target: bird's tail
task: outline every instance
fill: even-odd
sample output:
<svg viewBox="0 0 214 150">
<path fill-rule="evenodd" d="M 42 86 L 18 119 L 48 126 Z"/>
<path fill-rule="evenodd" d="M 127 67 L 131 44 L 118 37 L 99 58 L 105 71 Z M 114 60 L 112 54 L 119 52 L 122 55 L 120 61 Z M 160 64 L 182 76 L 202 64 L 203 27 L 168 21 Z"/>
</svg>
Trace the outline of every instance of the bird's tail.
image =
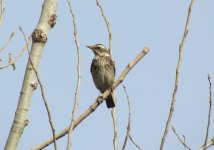
<svg viewBox="0 0 214 150">
<path fill-rule="evenodd" d="M 108 108 L 114 108 L 115 106 L 114 95 L 113 97 L 112 92 L 106 99 L 106 104 Z"/>
</svg>

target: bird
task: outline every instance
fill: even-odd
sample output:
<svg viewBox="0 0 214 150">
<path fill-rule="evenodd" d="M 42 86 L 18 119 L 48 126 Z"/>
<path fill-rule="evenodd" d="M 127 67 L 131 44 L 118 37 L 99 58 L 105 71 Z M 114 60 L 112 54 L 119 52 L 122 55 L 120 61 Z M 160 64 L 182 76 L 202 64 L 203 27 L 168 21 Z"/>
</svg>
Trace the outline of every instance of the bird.
<svg viewBox="0 0 214 150">
<path fill-rule="evenodd" d="M 101 44 L 97 44 L 92 46 L 86 46 L 93 51 L 94 55 L 94 57 L 91 64 L 90 70 L 93 80 L 94 83 L 97 89 L 102 93 L 103 93 L 109 88 L 111 88 L 111 86 L 114 82 L 115 76 L 115 64 L 110 55 L 110 54 L 109 50 L 103 45 Z M 107 108 L 114 108 L 115 106 L 115 102 L 113 92 L 113 90 L 107 98 L 106 97 L 106 102 Z"/>
</svg>

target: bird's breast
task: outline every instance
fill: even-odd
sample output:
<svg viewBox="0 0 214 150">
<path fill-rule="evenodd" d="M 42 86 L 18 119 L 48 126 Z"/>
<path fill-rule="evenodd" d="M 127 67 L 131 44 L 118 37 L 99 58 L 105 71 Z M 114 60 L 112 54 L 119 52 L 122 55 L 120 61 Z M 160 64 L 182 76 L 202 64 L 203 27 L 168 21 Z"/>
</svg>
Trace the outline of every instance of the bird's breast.
<svg viewBox="0 0 214 150">
<path fill-rule="evenodd" d="M 95 58 L 97 59 L 93 59 L 91 66 L 91 72 L 93 79 L 95 85 L 98 90 L 100 90 L 100 92 L 104 92 L 107 88 L 109 88 L 110 85 L 113 84 L 115 76 L 114 78 L 114 70 L 113 65 L 112 67 L 108 61 L 110 59 L 99 58 Z"/>
</svg>

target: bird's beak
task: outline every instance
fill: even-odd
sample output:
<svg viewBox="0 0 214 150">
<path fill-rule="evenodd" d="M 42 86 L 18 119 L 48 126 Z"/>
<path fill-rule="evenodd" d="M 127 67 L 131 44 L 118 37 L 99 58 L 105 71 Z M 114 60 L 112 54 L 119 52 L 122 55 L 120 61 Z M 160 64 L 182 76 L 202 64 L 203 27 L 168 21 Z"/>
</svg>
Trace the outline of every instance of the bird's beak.
<svg viewBox="0 0 214 150">
<path fill-rule="evenodd" d="M 85 46 L 92 50 L 95 55 L 97 55 L 97 52 L 94 48 L 94 46 Z"/>
<path fill-rule="evenodd" d="M 93 50 L 93 46 L 87 46 L 85 47 L 89 47 L 88 48 Z"/>
</svg>

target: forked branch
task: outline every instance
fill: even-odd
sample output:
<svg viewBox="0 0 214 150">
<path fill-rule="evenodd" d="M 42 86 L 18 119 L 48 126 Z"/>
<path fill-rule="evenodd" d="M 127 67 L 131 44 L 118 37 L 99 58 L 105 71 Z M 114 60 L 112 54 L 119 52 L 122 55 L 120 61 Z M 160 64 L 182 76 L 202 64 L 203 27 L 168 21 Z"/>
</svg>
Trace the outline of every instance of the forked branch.
<svg viewBox="0 0 214 150">
<path fill-rule="evenodd" d="M 126 135 L 122 149 L 123 150 L 125 150 L 128 139 L 130 139 L 130 140 L 139 150 L 143 150 L 143 148 L 142 148 L 136 144 L 136 143 L 133 139 L 131 135 L 131 108 L 130 103 L 129 96 L 126 90 L 126 88 L 123 84 L 124 91 L 126 95 L 128 103 L 128 113 L 129 111 L 128 116 L 128 120 L 127 131 Z"/>
<path fill-rule="evenodd" d="M 178 139 L 183 145 L 185 148 L 186 150 L 186 148 L 190 150 L 192 149 L 188 146 L 187 145 L 185 142 L 185 140 L 183 141 L 178 134 L 173 126 L 172 125 L 172 129 Z"/>
</svg>

